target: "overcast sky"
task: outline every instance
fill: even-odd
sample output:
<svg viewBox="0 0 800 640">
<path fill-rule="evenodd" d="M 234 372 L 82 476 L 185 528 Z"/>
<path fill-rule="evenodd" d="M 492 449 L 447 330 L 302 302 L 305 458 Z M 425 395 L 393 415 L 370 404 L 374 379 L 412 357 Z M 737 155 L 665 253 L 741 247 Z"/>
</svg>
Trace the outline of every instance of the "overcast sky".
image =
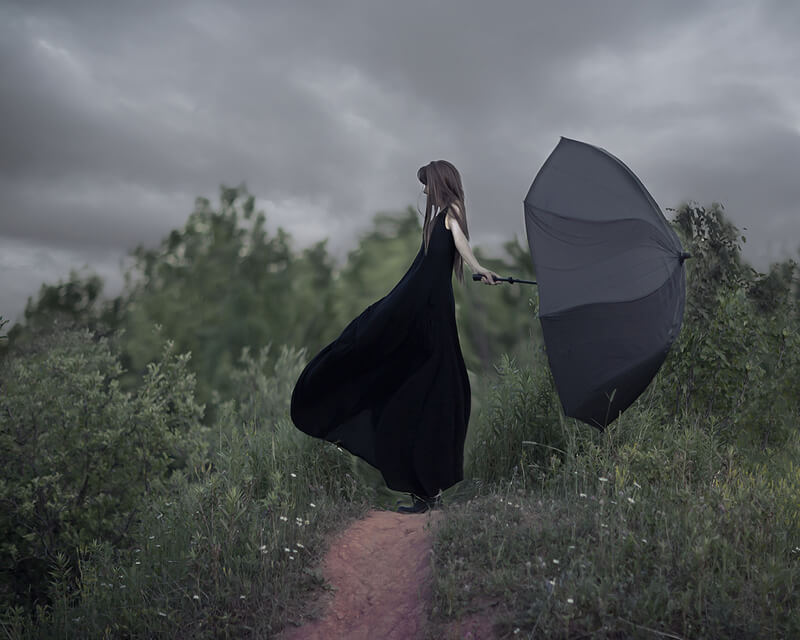
<svg viewBox="0 0 800 640">
<path fill-rule="evenodd" d="M 122 281 L 121 259 L 138 244 L 153 246 L 171 229 L 183 226 L 198 195 L 216 201 L 219 185 L 245 182 L 267 215 L 270 228 L 285 227 L 299 248 L 326 237 L 339 255 L 351 247 L 377 211 L 401 210 L 418 202 L 417 168 L 433 159 L 450 159 L 463 174 L 473 244 L 489 247 L 524 232 L 522 201 L 536 172 L 562 135 L 601 146 L 623 160 L 638 175 L 664 210 L 690 198 L 702 204 L 721 201 L 735 224 L 748 228 L 745 255 L 758 267 L 797 254 L 800 233 L 800 3 L 790 1 L 477 1 L 223 1 L 0 0 L 0 314 L 14 321 L 43 281 L 54 283 L 85 264 L 106 279 L 108 293 L 117 293 Z"/>
</svg>

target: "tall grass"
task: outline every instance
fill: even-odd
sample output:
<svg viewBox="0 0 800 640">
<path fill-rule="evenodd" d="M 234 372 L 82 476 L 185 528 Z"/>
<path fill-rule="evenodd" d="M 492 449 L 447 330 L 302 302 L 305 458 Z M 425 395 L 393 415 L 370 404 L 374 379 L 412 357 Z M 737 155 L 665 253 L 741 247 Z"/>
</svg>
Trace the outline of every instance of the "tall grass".
<svg viewBox="0 0 800 640">
<path fill-rule="evenodd" d="M 797 465 L 800 441 L 794 436 L 783 442 L 781 450 L 766 452 L 735 447 L 711 421 L 684 415 L 665 422 L 661 413 L 644 399 L 603 434 L 559 415 L 543 397 L 552 392 L 547 376 L 505 360 L 472 440 L 482 454 L 470 456 L 469 476 L 483 479 L 480 491 L 469 500 L 451 505 L 435 544 L 435 590 L 434 617 L 442 634 L 445 623 L 477 611 L 496 620 L 496 632 L 503 637 L 592 638 L 642 637 L 741 638 L 800 638 L 800 469 Z"/>
</svg>

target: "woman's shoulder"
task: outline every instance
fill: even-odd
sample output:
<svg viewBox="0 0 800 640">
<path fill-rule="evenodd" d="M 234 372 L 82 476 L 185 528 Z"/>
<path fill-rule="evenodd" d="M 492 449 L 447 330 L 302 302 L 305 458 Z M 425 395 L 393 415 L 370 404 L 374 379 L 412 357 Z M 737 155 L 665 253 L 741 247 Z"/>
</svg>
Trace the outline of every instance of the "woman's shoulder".
<svg viewBox="0 0 800 640">
<path fill-rule="evenodd" d="M 445 226 L 449 231 L 451 228 L 451 222 L 458 224 L 458 218 L 461 212 L 460 208 L 457 202 L 452 202 L 445 207 L 442 211 L 444 215 L 445 219 L 444 220 Z"/>
</svg>

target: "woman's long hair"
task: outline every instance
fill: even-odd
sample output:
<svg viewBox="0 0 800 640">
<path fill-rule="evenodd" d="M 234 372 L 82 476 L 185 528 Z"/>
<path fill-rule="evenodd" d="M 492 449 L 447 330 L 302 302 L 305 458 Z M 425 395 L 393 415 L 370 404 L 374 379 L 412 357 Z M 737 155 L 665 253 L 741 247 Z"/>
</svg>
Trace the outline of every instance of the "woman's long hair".
<svg viewBox="0 0 800 640">
<path fill-rule="evenodd" d="M 460 174 L 454 165 L 444 160 L 436 160 L 420 168 L 417 173 L 418 180 L 428 187 L 425 215 L 423 227 L 424 247 L 427 252 L 433 229 L 432 219 L 435 214 L 450 205 L 455 203 L 459 209 L 450 209 L 467 239 L 469 238 L 464 199 L 464 193 Z M 457 250 L 454 259 L 453 269 L 459 282 L 463 282 L 463 259 Z"/>
</svg>

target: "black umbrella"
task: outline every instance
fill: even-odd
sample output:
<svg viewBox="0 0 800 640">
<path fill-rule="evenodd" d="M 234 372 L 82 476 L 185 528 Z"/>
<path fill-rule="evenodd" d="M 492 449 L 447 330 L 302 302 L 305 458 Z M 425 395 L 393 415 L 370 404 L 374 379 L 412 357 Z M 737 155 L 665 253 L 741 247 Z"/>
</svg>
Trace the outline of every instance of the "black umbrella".
<svg viewBox="0 0 800 640">
<path fill-rule="evenodd" d="M 626 165 L 603 149 L 563 137 L 537 174 L 524 202 L 527 234 L 539 287 L 539 312 L 549 363 L 565 413 L 602 430 L 643 392 L 663 362 L 681 327 L 685 298 L 684 253 L 679 240 L 648 191 Z"/>
</svg>

